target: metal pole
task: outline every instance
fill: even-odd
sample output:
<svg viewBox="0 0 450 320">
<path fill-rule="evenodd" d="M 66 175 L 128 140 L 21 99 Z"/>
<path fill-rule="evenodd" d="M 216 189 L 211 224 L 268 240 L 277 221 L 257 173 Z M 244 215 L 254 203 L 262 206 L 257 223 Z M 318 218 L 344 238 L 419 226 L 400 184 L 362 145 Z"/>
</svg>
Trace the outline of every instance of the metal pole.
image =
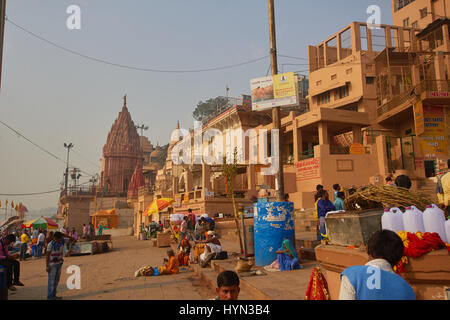
<svg viewBox="0 0 450 320">
<path fill-rule="evenodd" d="M 4 37 L 4 33 L 6 14 L 6 0 L 0 0 L 0 88 L 1 90 L 2 61 L 3 57 Z"/>
<path fill-rule="evenodd" d="M 247 250 L 246 237 L 246 232 L 244 216 L 244 212 L 241 213 L 242 223 L 243 236 L 244 248 L 244 256 L 247 257 L 247 252 L 248 254 Z"/>
<path fill-rule="evenodd" d="M 284 201 L 284 177 L 282 159 L 282 137 L 281 126 L 280 107 L 273 107 L 272 112 L 273 128 L 279 132 L 279 144 L 274 148 L 278 148 L 278 157 L 279 169 L 276 175 L 276 180 L 278 183 L 278 189 L 276 187 L 277 201 Z M 276 43 L 275 20 L 274 4 L 274 0 L 268 0 L 269 21 L 270 43 L 270 49 L 271 63 L 272 75 L 278 74 L 277 58 Z"/>
<path fill-rule="evenodd" d="M 73 146 L 73 144 L 71 143 L 68 144 L 64 143 L 64 147 L 68 149 L 67 154 L 66 171 L 65 180 L 65 185 L 66 195 L 67 195 L 68 181 L 68 177 L 69 171 L 68 173 L 69 161 L 69 154 L 70 150 Z"/>
</svg>

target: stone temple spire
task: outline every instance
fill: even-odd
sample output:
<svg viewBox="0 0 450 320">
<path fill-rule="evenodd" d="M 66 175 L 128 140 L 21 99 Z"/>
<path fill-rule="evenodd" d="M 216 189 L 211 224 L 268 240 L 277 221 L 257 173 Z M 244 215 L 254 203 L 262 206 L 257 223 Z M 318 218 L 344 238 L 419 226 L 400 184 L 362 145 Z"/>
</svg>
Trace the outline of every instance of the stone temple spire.
<svg viewBox="0 0 450 320">
<path fill-rule="evenodd" d="M 123 108 L 112 126 L 103 149 L 101 180 L 101 188 L 108 186 L 107 191 L 115 193 L 122 193 L 127 191 L 133 173 L 136 167 L 138 161 L 143 159 L 143 154 L 138 133 L 130 114 L 126 106 L 126 96 L 125 94 Z"/>
</svg>

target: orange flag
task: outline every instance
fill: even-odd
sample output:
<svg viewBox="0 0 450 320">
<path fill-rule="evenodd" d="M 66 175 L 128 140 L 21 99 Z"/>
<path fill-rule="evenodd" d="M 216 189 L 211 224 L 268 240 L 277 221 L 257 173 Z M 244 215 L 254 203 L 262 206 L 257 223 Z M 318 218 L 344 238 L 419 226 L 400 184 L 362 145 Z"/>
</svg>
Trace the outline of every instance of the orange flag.
<svg viewBox="0 0 450 320">
<path fill-rule="evenodd" d="M 11 205 L 11 207 L 14 208 L 14 202 L 12 200 Z"/>
</svg>

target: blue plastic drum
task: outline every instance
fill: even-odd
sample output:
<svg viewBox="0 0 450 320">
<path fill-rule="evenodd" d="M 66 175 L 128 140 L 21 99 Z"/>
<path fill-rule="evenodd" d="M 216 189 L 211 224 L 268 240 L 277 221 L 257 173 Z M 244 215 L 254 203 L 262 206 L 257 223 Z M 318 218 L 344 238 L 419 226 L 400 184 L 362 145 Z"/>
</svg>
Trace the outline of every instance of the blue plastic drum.
<svg viewBox="0 0 450 320">
<path fill-rule="evenodd" d="M 255 203 L 254 222 L 254 234 L 255 260 L 256 266 L 263 266 L 270 265 L 277 257 L 276 251 L 282 247 L 282 242 L 287 239 L 290 239 L 295 245 L 295 230 L 293 216 L 294 207 L 292 202 L 268 202 L 266 203 Z"/>
</svg>

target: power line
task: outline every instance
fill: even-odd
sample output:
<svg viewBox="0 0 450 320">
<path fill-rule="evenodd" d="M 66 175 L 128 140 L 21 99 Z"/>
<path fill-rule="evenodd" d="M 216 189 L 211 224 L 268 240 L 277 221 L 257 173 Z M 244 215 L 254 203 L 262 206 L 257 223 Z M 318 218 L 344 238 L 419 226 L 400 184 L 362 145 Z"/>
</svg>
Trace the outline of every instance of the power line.
<svg viewBox="0 0 450 320">
<path fill-rule="evenodd" d="M 24 196 L 39 195 L 53 193 L 57 192 L 61 192 L 61 189 L 57 189 L 59 190 L 54 190 L 42 192 L 31 193 L 13 194 L 6 194 L 0 193 L 0 196 Z"/>
<path fill-rule="evenodd" d="M 60 161 L 65 164 L 66 164 L 66 161 L 65 161 L 53 153 L 47 150 L 31 140 L 22 134 L 18 131 L 7 124 L 1 120 L 0 119 L 0 123 L 15 133 L 29 142 L 42 151 L 54 158 Z M 80 169 L 79 168 L 80 171 L 90 176 L 96 176 L 87 172 Z"/>
<path fill-rule="evenodd" d="M 127 65 L 120 64 L 89 56 L 75 51 L 62 46 L 43 37 L 36 34 L 17 24 L 7 17 L 5 20 L 17 28 L 31 35 L 36 38 L 49 44 L 59 49 L 78 56 L 97 62 L 117 67 L 134 70 L 148 72 L 171 73 L 196 73 L 214 71 L 223 70 L 237 67 L 257 62 L 265 59 L 269 57 L 268 55 L 255 59 L 236 64 L 219 67 L 215 67 L 202 69 L 186 70 L 168 70 L 149 68 L 145 68 Z"/>
<path fill-rule="evenodd" d="M 0 196 L 26 196 L 37 195 L 48 194 L 62 191 L 61 188 L 60 189 L 48 191 L 39 192 L 29 193 L 24 193 L 8 194 L 0 193 Z M 81 183 L 76 187 L 81 186 L 90 183 L 91 183 L 91 181 L 87 181 L 83 183 Z"/>
</svg>

